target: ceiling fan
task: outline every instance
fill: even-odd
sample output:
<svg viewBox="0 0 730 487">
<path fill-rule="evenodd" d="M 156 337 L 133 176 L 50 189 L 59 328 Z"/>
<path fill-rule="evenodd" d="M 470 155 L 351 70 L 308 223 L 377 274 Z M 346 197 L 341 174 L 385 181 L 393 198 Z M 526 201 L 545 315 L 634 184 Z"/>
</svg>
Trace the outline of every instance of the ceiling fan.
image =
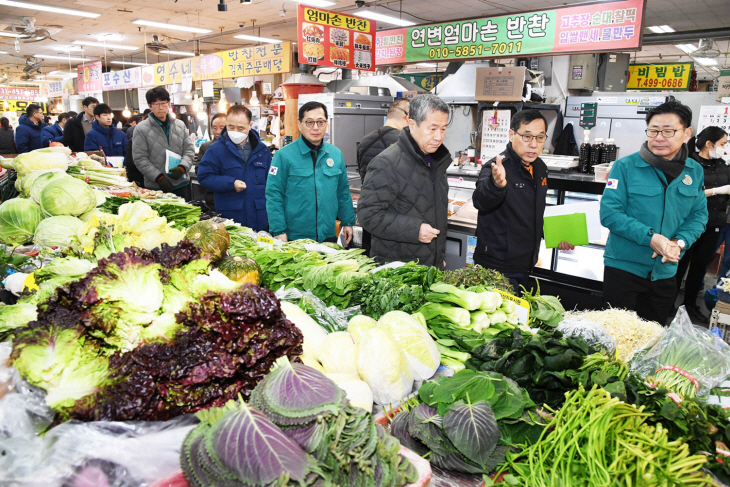
<svg viewBox="0 0 730 487">
<path fill-rule="evenodd" d="M 715 58 L 719 57 L 721 53 L 719 49 L 715 48 L 713 43 L 713 39 L 709 38 L 700 39 L 699 44 L 699 48 L 691 53 L 692 57 L 711 58 Z"/>
<path fill-rule="evenodd" d="M 169 50 L 168 46 L 160 41 L 160 36 L 157 34 L 152 34 L 152 41 L 145 44 L 146 49 L 158 53 L 164 50 Z"/>
<path fill-rule="evenodd" d="M 51 38 L 51 33 L 46 28 L 39 28 L 35 26 L 35 18 L 31 17 L 22 17 L 21 20 L 23 25 L 21 30 L 13 24 L 11 26 L 13 32 L 20 35 L 16 39 L 21 42 L 28 43 L 37 42 Z"/>
<path fill-rule="evenodd" d="M 37 59 L 33 57 L 27 56 L 25 59 L 25 65 L 23 71 L 26 75 L 30 75 L 35 72 L 39 73 L 43 65 L 43 61 Z"/>
</svg>

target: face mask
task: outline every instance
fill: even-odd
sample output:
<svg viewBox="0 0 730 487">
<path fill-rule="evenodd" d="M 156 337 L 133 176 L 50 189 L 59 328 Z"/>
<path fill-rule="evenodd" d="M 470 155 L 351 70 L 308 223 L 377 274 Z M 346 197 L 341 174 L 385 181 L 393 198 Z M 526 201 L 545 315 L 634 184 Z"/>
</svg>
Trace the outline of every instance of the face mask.
<svg viewBox="0 0 730 487">
<path fill-rule="evenodd" d="M 233 131 L 229 131 L 227 132 L 228 136 L 233 143 L 238 145 L 242 144 L 247 138 L 249 134 L 241 132 Z"/>
</svg>

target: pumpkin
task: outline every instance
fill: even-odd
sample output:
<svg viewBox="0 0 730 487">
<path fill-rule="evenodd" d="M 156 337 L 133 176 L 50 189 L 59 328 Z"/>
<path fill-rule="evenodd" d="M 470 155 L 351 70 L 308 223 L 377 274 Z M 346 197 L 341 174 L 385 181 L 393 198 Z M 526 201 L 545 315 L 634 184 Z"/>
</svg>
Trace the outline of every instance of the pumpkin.
<svg viewBox="0 0 730 487">
<path fill-rule="evenodd" d="M 232 280 L 239 283 L 252 283 L 260 286 L 262 279 L 262 271 L 259 265 L 252 259 L 245 257 L 234 256 L 232 257 L 226 257 L 220 260 L 217 265 L 217 269 L 227 277 Z"/>
<path fill-rule="evenodd" d="M 230 243 L 230 236 L 224 225 L 206 220 L 194 224 L 186 230 L 185 238 L 189 240 L 197 246 L 202 249 L 205 256 L 209 256 L 211 261 L 218 261 L 226 252 Z"/>
</svg>

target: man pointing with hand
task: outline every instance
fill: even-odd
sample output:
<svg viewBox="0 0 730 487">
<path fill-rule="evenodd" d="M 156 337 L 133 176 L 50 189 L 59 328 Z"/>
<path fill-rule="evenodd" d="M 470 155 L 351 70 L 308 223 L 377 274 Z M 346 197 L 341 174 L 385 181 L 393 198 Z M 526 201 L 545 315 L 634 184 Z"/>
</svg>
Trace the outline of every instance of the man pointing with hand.
<svg viewBox="0 0 730 487">
<path fill-rule="evenodd" d="M 484 165 L 480 173 L 473 197 L 473 204 L 479 212 L 477 223 L 477 246 L 474 253 L 474 262 L 486 268 L 494 269 L 504 274 L 509 280 L 516 292 L 520 292 L 520 286 L 530 289 L 529 274 L 537 261 L 543 233 L 543 215 L 546 203 L 547 183 L 547 167 L 540 158 L 546 139 L 547 121 L 538 110 L 518 111 L 511 119 L 509 134 L 510 142 L 504 152 Z M 562 250 L 572 250 L 573 246 L 565 241 L 558 246 Z"/>
</svg>

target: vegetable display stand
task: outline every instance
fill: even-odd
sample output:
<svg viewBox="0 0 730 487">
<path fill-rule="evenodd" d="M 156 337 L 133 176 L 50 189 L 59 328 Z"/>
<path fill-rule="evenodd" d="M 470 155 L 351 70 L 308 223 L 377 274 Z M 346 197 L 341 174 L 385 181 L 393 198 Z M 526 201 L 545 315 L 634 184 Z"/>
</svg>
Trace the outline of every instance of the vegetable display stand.
<svg viewBox="0 0 730 487">
<path fill-rule="evenodd" d="M 401 445 L 400 454 L 407 458 L 410 463 L 417 469 L 419 476 L 418 480 L 411 484 L 407 484 L 407 487 L 422 487 L 436 485 L 457 485 L 453 483 L 447 484 L 441 483 L 433 484 L 431 464 L 425 459 Z M 186 480 L 181 470 L 152 483 L 147 487 L 190 487 L 190 485 Z M 472 487 L 472 484 L 467 484 L 457 483 L 460 485 L 464 485 L 468 487 Z M 473 487 L 477 487 L 482 484 L 477 483 Z"/>
</svg>

